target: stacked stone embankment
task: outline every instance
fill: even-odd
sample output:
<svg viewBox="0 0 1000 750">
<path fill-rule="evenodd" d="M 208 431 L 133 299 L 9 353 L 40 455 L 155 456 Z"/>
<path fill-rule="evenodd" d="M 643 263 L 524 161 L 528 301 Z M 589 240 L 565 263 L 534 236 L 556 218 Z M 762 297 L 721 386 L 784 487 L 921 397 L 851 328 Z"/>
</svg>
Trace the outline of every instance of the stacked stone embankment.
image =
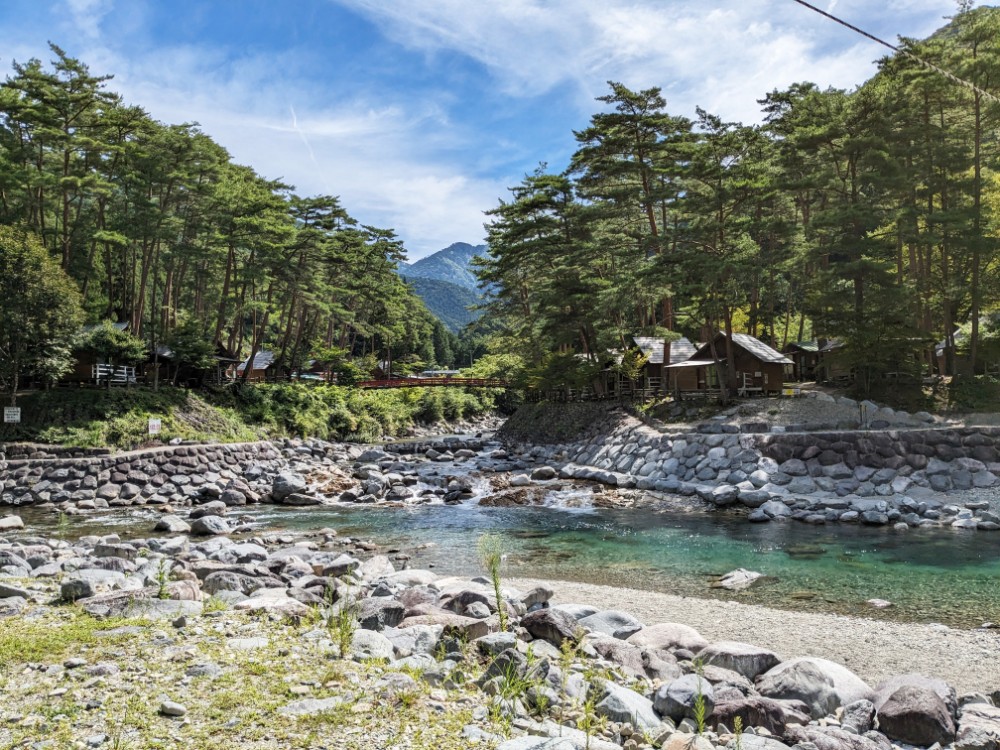
<svg viewBox="0 0 1000 750">
<path fill-rule="evenodd" d="M 987 500 L 962 497 L 964 491 L 990 489 L 1000 482 L 1000 429 L 993 427 L 882 427 L 883 420 L 870 419 L 871 428 L 812 431 L 805 425 L 774 427 L 758 422 L 738 424 L 717 420 L 685 427 L 652 426 L 621 410 L 597 410 L 586 434 L 574 441 L 532 445 L 515 424 L 506 433 L 509 449 L 530 455 L 537 461 L 557 465 L 563 478 L 588 479 L 620 487 L 699 497 L 718 507 L 742 506 L 750 510 L 749 520 L 762 522 L 784 517 L 811 523 L 854 522 L 881 525 L 893 523 L 913 526 L 947 524 L 957 528 L 1000 530 L 1000 518 Z M 878 415 L 877 407 L 869 410 L 869 415 Z"/>
<path fill-rule="evenodd" d="M 241 482 L 268 467 L 279 464 L 284 458 L 285 445 L 266 442 L 238 444 L 171 446 L 114 455 L 65 456 L 57 449 L 31 451 L 31 457 L 13 458 L 20 453 L 7 450 L 0 455 L 0 504 L 11 506 L 30 505 L 38 503 L 69 503 L 81 510 L 136 505 L 177 503 L 186 504 L 205 495 L 205 487 L 222 485 L 216 496 L 221 495 L 230 482 Z"/>
</svg>

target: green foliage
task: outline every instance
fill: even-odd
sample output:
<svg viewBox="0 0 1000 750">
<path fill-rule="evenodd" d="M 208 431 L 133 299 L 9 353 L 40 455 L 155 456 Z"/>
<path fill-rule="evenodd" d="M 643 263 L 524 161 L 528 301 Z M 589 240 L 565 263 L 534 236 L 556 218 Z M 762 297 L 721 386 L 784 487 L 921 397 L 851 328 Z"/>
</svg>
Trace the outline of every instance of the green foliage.
<svg viewBox="0 0 1000 750">
<path fill-rule="evenodd" d="M 491 534 L 482 534 L 478 542 L 478 551 L 481 563 L 486 569 L 492 583 L 496 600 L 501 631 L 506 631 L 508 627 L 508 615 L 505 601 L 502 595 L 501 578 L 501 569 L 505 556 L 505 548 L 502 540 L 499 536 Z"/>
<path fill-rule="evenodd" d="M 187 366 L 197 370 L 206 370 L 215 366 L 215 348 L 207 335 L 203 325 L 195 319 L 191 318 L 175 328 L 169 337 L 167 343 L 172 353 L 172 358 L 176 366 Z"/>
<path fill-rule="evenodd" d="M 22 374 L 34 374 L 50 384 L 70 369 L 69 342 L 81 319 L 80 298 L 75 286 L 34 235 L 20 228 L 0 226 L 0 385 L 11 391 L 12 405 Z"/>
</svg>

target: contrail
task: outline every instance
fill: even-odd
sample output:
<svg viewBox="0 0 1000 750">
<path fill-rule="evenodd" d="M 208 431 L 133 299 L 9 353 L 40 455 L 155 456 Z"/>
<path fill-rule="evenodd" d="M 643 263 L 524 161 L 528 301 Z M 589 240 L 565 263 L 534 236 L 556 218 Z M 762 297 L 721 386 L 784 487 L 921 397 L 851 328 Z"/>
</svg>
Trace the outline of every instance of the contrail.
<svg viewBox="0 0 1000 750">
<path fill-rule="evenodd" d="M 292 127 L 299 135 L 309 154 L 311 160 L 315 166 L 326 193 L 331 194 L 332 192 L 308 139 L 305 133 L 298 124 L 297 120 L 297 116 L 293 106 L 289 103 L 289 107 L 292 123 Z"/>
</svg>

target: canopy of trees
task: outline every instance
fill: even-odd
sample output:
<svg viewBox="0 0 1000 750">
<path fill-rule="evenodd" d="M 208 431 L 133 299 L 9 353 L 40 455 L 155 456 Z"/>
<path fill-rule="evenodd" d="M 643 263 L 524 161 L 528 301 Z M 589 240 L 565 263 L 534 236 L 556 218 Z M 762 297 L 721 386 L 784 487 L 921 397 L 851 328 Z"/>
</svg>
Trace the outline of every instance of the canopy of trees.
<svg viewBox="0 0 1000 750">
<path fill-rule="evenodd" d="M 497 350 L 519 352 L 539 373 L 551 365 L 552 352 L 584 354 L 574 360 L 600 362 L 609 350 L 628 348 L 631 334 L 672 331 L 705 341 L 711 331 L 744 331 L 777 346 L 804 339 L 839 339 L 862 388 L 890 371 L 929 371 L 936 341 L 944 340 L 946 374 L 978 369 L 984 356 L 980 318 L 1000 304 L 997 256 L 1000 201 L 1000 106 L 989 94 L 1000 97 L 1000 8 L 963 8 L 947 26 L 926 41 L 902 40 L 904 48 L 975 85 L 965 88 L 901 54 L 885 60 L 874 78 L 850 93 L 802 83 L 763 96 L 764 122 L 760 127 L 730 123 L 700 109 L 694 121 L 669 114 L 659 88 L 635 91 L 612 81 L 604 107 L 576 137 L 578 147 L 566 172 L 554 175 L 541 166 L 492 211 L 488 228 L 491 257 L 480 267 L 481 279 L 496 289 L 491 312 L 502 328 L 492 344 Z M 967 321 L 970 329 L 956 347 L 955 332 Z"/>
<path fill-rule="evenodd" d="M 276 353 L 280 371 L 295 370 L 319 351 L 337 347 L 359 357 L 407 358 L 450 366 L 459 343 L 426 309 L 395 272 L 405 253 L 393 231 L 357 223 L 334 196 L 299 197 L 291 187 L 265 178 L 231 160 L 227 151 L 192 124 L 171 125 L 158 122 L 108 89 L 110 76 L 93 75 L 87 66 L 53 45 L 51 65 L 35 60 L 17 64 L 0 89 L 0 225 L 16 226 L 18 234 L 0 234 L 0 255 L 25 245 L 24 230 L 37 237 L 55 264 L 38 272 L 55 279 L 70 278 L 72 291 L 66 295 L 84 314 L 61 312 L 65 330 L 104 320 L 121 322 L 152 351 L 171 343 L 187 363 L 204 363 L 207 350 L 219 345 L 240 357 L 268 348 Z M 12 309 L 0 308 L 6 326 L 12 325 Z M 28 374 L 27 351 L 15 367 Z"/>
</svg>

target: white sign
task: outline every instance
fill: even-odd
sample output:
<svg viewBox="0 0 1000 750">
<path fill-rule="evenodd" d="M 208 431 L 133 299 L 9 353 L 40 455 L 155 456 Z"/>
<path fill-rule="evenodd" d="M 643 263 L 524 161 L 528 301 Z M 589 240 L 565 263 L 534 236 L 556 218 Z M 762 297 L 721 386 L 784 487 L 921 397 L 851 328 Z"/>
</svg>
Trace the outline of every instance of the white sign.
<svg viewBox="0 0 1000 750">
<path fill-rule="evenodd" d="M 159 434 L 161 432 L 162 424 L 161 419 L 157 418 L 150 418 L 148 421 L 148 434 L 153 435 Z"/>
<path fill-rule="evenodd" d="M 4 407 L 4 423 L 21 423 L 21 411 L 20 407 Z"/>
<path fill-rule="evenodd" d="M 783 395 L 787 397 L 793 397 L 801 395 L 801 389 L 797 388 L 784 388 L 783 391 Z"/>
</svg>

